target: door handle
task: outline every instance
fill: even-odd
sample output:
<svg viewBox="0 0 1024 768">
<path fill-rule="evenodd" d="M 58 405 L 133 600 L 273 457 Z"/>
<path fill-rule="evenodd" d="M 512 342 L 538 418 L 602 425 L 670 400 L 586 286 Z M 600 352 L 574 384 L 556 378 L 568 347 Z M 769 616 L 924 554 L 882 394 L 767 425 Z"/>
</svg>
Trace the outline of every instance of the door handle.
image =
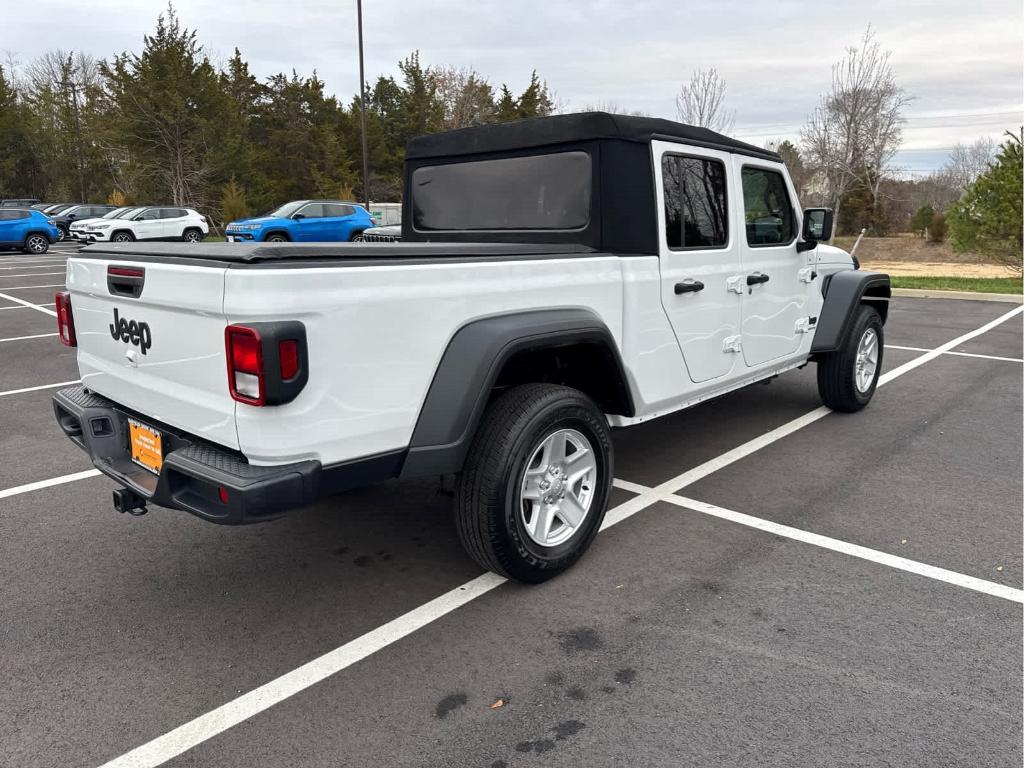
<svg viewBox="0 0 1024 768">
<path fill-rule="evenodd" d="M 701 291 L 705 287 L 703 282 L 689 279 L 682 282 L 676 283 L 674 289 L 675 294 L 678 295 L 685 293 L 692 293 Z"/>
<path fill-rule="evenodd" d="M 746 277 L 746 282 L 748 286 L 765 283 L 770 279 L 768 275 L 760 273 L 754 273 Z"/>
</svg>

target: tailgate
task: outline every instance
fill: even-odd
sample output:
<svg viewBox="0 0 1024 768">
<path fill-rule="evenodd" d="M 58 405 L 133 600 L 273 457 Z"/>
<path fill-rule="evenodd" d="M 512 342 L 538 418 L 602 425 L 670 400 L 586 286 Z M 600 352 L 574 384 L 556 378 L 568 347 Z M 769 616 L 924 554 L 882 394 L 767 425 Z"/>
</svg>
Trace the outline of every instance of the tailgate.
<svg viewBox="0 0 1024 768">
<path fill-rule="evenodd" d="M 123 259 L 69 258 L 67 275 L 78 344 L 78 362 L 83 385 L 131 410 L 226 447 L 238 448 L 234 402 L 228 392 L 224 337 L 226 322 L 223 312 L 224 266 L 132 261 L 129 253 Z"/>
</svg>

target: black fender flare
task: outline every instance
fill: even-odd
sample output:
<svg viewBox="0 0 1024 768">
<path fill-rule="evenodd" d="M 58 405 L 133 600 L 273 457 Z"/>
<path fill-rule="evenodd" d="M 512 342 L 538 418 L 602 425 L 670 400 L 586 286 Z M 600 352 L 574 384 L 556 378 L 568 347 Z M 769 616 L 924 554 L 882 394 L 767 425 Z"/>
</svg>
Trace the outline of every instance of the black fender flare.
<svg viewBox="0 0 1024 768">
<path fill-rule="evenodd" d="M 518 353 L 554 347 L 582 344 L 601 345 L 612 356 L 625 391 L 627 416 L 634 413 L 632 394 L 618 348 L 609 329 L 595 313 L 584 308 L 561 309 L 523 311 L 489 317 L 467 323 L 452 336 L 441 358 L 421 408 L 402 469 L 402 477 L 451 474 L 460 471 L 493 387 L 505 363 Z"/>
<path fill-rule="evenodd" d="M 823 283 L 824 302 L 820 313 L 811 347 L 811 355 L 833 352 L 840 347 L 849 329 L 855 309 L 862 303 L 869 303 L 877 308 L 884 324 L 887 318 L 889 300 L 891 296 L 891 282 L 888 274 L 847 269 L 828 276 Z"/>
</svg>

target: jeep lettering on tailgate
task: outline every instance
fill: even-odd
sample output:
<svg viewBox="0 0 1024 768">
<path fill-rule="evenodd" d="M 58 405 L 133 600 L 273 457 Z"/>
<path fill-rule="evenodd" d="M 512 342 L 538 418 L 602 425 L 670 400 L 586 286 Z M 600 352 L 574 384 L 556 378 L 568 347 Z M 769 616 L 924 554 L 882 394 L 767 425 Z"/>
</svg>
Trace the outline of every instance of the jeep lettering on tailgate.
<svg viewBox="0 0 1024 768">
<path fill-rule="evenodd" d="M 113 339 L 139 346 L 143 356 L 152 345 L 150 328 L 147 323 L 134 320 L 129 321 L 125 318 L 119 316 L 116 306 L 113 311 L 114 318 L 113 323 L 109 325 L 110 332 Z"/>
</svg>

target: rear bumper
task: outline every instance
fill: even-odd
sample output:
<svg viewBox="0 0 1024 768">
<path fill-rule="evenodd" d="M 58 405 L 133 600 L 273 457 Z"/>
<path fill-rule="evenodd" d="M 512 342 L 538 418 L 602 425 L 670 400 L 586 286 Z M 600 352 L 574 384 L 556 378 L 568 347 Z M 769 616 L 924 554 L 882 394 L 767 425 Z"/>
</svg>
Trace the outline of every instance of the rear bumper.
<svg viewBox="0 0 1024 768">
<path fill-rule="evenodd" d="M 251 466 L 241 455 L 202 442 L 191 436 L 130 412 L 80 386 L 59 391 L 53 398 L 55 416 L 63 432 L 89 455 L 95 467 L 151 504 L 186 511 L 212 522 L 233 525 L 267 521 L 279 517 L 291 509 L 309 504 L 320 495 L 322 470 L 320 462 L 311 460 L 269 467 Z M 128 437 L 129 416 L 160 430 L 164 449 L 164 462 L 159 476 L 131 461 Z M 222 499 L 221 488 L 226 492 L 226 504 Z"/>
<path fill-rule="evenodd" d="M 58 392 L 53 398 L 55 417 L 64 434 L 88 454 L 96 468 L 154 505 L 186 511 L 213 523 L 235 525 L 269 521 L 330 494 L 399 477 L 407 453 L 404 449 L 325 466 L 315 459 L 273 466 L 253 466 L 240 454 L 213 445 L 123 407 L 78 385 Z M 158 476 L 131 461 L 128 422 L 131 417 L 160 431 L 163 444 L 163 466 Z M 226 492 L 227 502 L 221 501 L 221 488 Z"/>
</svg>

